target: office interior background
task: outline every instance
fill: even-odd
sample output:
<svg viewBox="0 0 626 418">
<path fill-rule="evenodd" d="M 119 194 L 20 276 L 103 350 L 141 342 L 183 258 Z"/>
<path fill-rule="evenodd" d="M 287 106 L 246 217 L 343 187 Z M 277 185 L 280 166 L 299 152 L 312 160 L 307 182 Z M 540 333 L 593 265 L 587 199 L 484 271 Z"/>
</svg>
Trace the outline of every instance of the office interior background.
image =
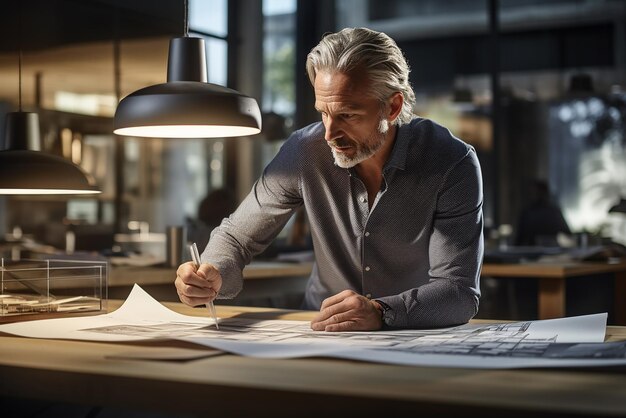
<svg viewBox="0 0 626 418">
<path fill-rule="evenodd" d="M 184 34 L 185 4 L 184 0 L 26 0 L 6 4 L 0 19 L 4 34 L 0 42 L 0 112 L 5 114 L 18 108 L 18 57 L 21 50 L 21 89 L 23 109 L 39 113 L 43 151 L 60 155 L 80 165 L 96 179 L 102 194 L 94 197 L 0 196 L 0 236 L 10 241 L 28 237 L 49 255 L 70 253 L 76 257 L 132 251 L 164 258 L 166 227 L 182 225 L 191 233 L 198 224 L 198 206 L 213 191 L 226 189 L 239 203 L 291 132 L 320 119 L 313 107 L 314 95 L 304 68 L 306 55 L 325 33 L 347 27 L 364 26 L 387 33 L 396 40 L 411 66 L 411 81 L 418 98 L 415 114 L 437 121 L 477 149 L 483 171 L 486 249 L 499 250 L 515 244 L 521 211 L 530 204 L 529 188 L 534 180 L 545 180 L 572 233 L 554 245 L 626 244 L 626 214 L 608 211 L 626 196 L 626 0 L 382 0 L 188 0 L 189 35 L 206 39 L 209 82 L 233 88 L 257 100 L 263 112 L 263 133 L 252 137 L 216 139 L 147 139 L 113 135 L 113 117 L 118 101 L 137 89 L 166 81 L 169 40 Z M 280 249 L 289 252 L 294 221 L 277 238 Z"/>
</svg>

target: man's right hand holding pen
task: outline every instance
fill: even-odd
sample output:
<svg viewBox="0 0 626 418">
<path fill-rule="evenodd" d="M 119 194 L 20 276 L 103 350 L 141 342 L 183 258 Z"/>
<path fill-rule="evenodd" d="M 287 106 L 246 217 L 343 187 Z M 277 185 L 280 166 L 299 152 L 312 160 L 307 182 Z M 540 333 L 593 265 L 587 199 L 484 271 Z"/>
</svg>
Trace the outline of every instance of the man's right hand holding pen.
<svg viewBox="0 0 626 418">
<path fill-rule="evenodd" d="M 182 264 L 178 267 L 175 285 L 180 300 L 185 304 L 191 306 L 196 306 L 205 304 L 215 299 L 222 285 L 222 278 L 218 270 L 212 264 L 206 263 L 202 263 L 197 269 L 194 262 L 190 261 Z"/>
</svg>

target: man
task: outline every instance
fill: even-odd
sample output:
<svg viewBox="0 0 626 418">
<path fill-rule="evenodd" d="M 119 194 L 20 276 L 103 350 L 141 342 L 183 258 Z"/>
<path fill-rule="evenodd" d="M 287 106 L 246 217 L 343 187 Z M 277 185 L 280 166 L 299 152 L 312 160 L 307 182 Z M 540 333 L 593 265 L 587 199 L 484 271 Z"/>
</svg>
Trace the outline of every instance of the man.
<svg viewBox="0 0 626 418">
<path fill-rule="evenodd" d="M 213 231 L 198 270 L 189 262 L 179 267 L 175 284 L 182 303 L 194 306 L 214 299 L 234 297 L 243 287 L 242 268 L 269 245 L 297 209 L 303 204 L 308 215 L 316 262 L 307 286 L 303 308 L 321 310 L 311 323 L 312 330 L 341 331 L 377 330 L 385 326 L 402 328 L 439 327 L 465 323 L 477 313 L 479 298 L 479 277 L 483 251 L 482 184 L 479 164 L 473 148 L 451 135 L 448 130 L 428 120 L 414 117 L 411 109 L 416 99 L 408 81 L 409 67 L 400 49 L 388 35 L 360 27 L 326 35 L 307 57 L 307 71 L 315 92 L 315 106 L 323 119 L 292 134 L 236 211 Z"/>
</svg>

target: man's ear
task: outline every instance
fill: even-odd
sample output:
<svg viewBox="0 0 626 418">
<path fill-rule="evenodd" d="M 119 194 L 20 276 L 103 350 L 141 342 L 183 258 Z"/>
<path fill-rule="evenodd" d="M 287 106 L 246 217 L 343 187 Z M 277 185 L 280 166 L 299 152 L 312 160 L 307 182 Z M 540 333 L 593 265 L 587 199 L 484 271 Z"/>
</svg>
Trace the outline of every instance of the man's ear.
<svg viewBox="0 0 626 418">
<path fill-rule="evenodd" d="M 402 109 L 403 105 L 403 96 L 401 92 L 397 92 L 392 95 L 388 101 L 387 113 L 386 117 L 390 123 L 394 122 L 399 115 Z"/>
</svg>

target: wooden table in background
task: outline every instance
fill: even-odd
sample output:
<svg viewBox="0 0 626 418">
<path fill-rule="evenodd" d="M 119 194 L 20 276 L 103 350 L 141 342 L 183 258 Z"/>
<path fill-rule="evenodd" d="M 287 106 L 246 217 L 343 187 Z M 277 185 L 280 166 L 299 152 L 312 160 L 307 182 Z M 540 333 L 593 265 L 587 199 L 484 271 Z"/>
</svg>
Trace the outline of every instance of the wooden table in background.
<svg viewBox="0 0 626 418">
<path fill-rule="evenodd" d="M 612 264 L 597 262 L 583 262 L 547 263 L 532 262 L 511 264 L 483 264 L 481 275 L 495 277 L 536 279 L 539 285 L 538 300 L 538 319 L 546 319 L 566 317 L 566 290 L 567 280 L 574 277 L 589 276 L 589 281 L 600 274 L 610 273 L 614 274 L 614 304 L 615 324 L 626 325 L 626 262 Z M 253 262 L 244 269 L 244 288 L 239 298 L 245 302 L 253 301 L 260 298 L 278 298 L 282 295 L 289 294 L 296 295 L 304 292 L 304 287 L 312 268 L 312 263 L 258 262 Z M 173 284 L 176 269 L 160 267 L 113 267 L 109 275 L 109 290 L 111 298 L 125 298 L 136 281 L 157 299 L 164 301 L 178 301 Z M 293 308 L 298 306 L 287 306 Z"/>
<path fill-rule="evenodd" d="M 250 305 L 256 305 L 252 302 L 267 299 L 273 299 L 279 301 L 290 295 L 295 296 L 304 294 L 305 286 L 312 269 L 312 263 L 308 262 L 299 263 L 287 262 L 255 261 L 245 267 L 243 273 L 245 282 L 243 290 L 234 301 L 218 300 L 218 303 L 236 303 L 240 301 Z M 122 266 L 112 266 L 108 278 L 108 285 L 109 297 L 113 299 L 125 299 L 136 282 L 157 300 L 175 302 L 179 300 L 174 285 L 174 281 L 176 277 L 176 268 L 150 266 L 146 267 Z M 298 301 L 297 306 L 271 306 L 296 308 L 300 306 Z"/>
<path fill-rule="evenodd" d="M 615 322 L 619 325 L 626 325 L 626 262 L 612 264 L 599 262 L 582 262 L 548 263 L 532 262 L 534 263 L 504 264 L 483 264 L 481 275 L 494 277 L 527 278 L 537 279 L 539 284 L 538 301 L 538 315 L 539 319 L 557 318 L 566 316 L 566 288 L 567 280 L 572 277 L 589 276 L 589 280 L 600 274 L 610 273 L 614 274 L 614 300 Z"/>
</svg>

